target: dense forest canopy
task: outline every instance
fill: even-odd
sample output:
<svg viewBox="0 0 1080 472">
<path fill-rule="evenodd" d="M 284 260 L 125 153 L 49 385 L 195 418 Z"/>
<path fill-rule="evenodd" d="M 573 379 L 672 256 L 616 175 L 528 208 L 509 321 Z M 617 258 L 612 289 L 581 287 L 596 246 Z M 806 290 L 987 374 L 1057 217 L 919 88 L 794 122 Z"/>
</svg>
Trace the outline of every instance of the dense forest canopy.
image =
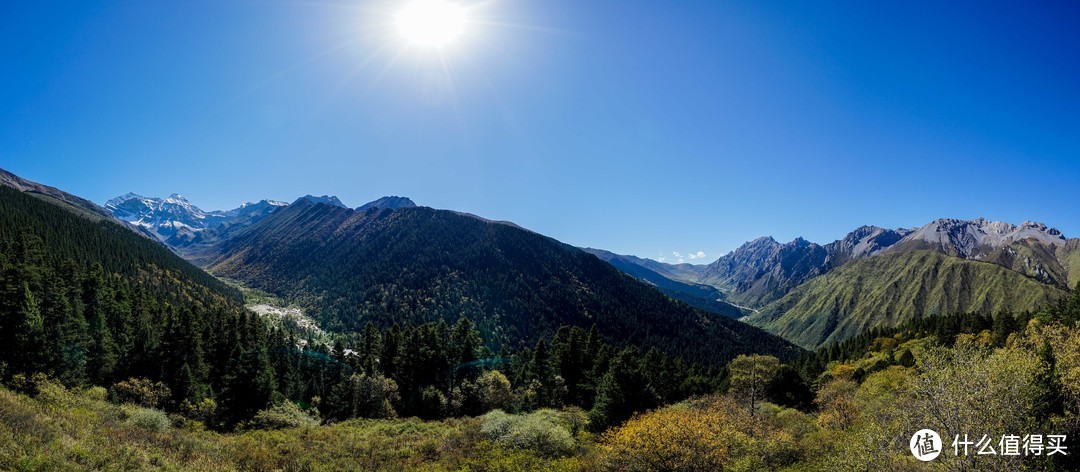
<svg viewBox="0 0 1080 472">
<path fill-rule="evenodd" d="M 528 348 L 565 325 L 587 328 L 595 324 L 605 341 L 648 349 L 653 347 L 686 360 L 718 367 L 740 353 L 761 352 L 788 359 L 800 350 L 777 337 L 734 320 L 692 308 L 625 274 L 590 254 L 541 235 L 507 224 L 492 222 L 454 212 L 424 208 L 361 211 L 301 201 L 264 218 L 222 244 L 211 270 L 217 275 L 236 279 L 306 307 L 324 328 L 340 332 L 360 331 L 368 321 L 384 329 L 395 323 L 414 324 L 442 321 L 452 323 L 462 315 L 474 321 L 489 349 L 515 351 Z"/>
</svg>

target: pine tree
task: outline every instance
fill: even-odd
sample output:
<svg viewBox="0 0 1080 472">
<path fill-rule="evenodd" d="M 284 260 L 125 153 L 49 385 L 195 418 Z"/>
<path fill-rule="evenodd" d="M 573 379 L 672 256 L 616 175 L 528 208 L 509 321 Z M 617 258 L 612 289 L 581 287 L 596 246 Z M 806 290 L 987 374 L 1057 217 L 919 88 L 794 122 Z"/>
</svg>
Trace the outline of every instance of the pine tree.
<svg viewBox="0 0 1080 472">
<path fill-rule="evenodd" d="M 386 377 L 397 379 L 398 375 L 396 363 L 401 339 L 401 328 L 395 323 L 390 329 L 383 334 L 382 338 L 381 353 L 379 357 L 380 368 Z M 400 387 L 400 380 L 398 382 Z"/>
<path fill-rule="evenodd" d="M 458 379 L 464 379 L 473 380 L 480 370 L 473 364 L 476 359 L 476 355 L 482 343 L 479 334 L 471 320 L 465 316 L 461 316 L 453 326 L 450 336 L 450 363 L 453 367 Z"/>
<path fill-rule="evenodd" d="M 581 384 L 587 374 L 584 333 L 579 327 L 562 327 L 557 333 L 552 343 L 553 361 L 557 375 L 561 376 L 566 386 L 566 397 L 563 402 L 578 405 L 582 402 L 580 392 L 582 388 Z"/>
<path fill-rule="evenodd" d="M 627 419 L 635 412 L 654 406 L 655 401 L 645 389 L 645 381 L 638 370 L 638 351 L 634 348 L 626 348 L 611 359 L 608 370 L 600 380 L 594 405 L 589 413 L 590 427 L 595 431 L 602 431 Z"/>
<path fill-rule="evenodd" d="M 358 350 L 360 369 L 365 373 L 370 375 L 379 371 L 379 359 L 381 354 L 382 342 L 381 335 L 373 323 L 368 322 L 363 329 Z"/>
<path fill-rule="evenodd" d="M 107 324 L 107 302 L 109 298 L 104 281 L 103 269 L 100 264 L 93 267 L 84 282 L 83 297 L 89 337 L 87 371 L 91 382 L 98 385 L 108 385 L 112 380 L 118 361 L 118 349 Z"/>
<path fill-rule="evenodd" d="M 88 340 L 86 320 L 74 309 L 68 288 L 62 275 L 54 273 L 44 279 L 42 306 L 44 329 L 46 343 L 45 355 L 52 372 L 61 382 L 70 387 L 82 385 L 86 380 L 86 371 Z"/>
<path fill-rule="evenodd" d="M 17 371 L 29 373 L 41 370 L 44 366 L 44 358 L 43 353 L 45 345 L 43 318 L 35 296 L 31 291 L 28 284 L 24 283 L 23 288 L 22 302 L 15 321 L 15 328 L 14 357 L 11 367 Z"/>
<path fill-rule="evenodd" d="M 265 329 L 255 320 L 248 320 L 251 331 L 245 338 L 252 340 L 252 344 L 245 347 L 237 358 L 231 363 L 226 375 L 220 403 L 222 420 L 226 425 L 230 426 L 249 419 L 258 411 L 266 408 L 270 403 L 276 388 L 276 381 L 269 357 L 264 337 L 258 330 Z"/>
</svg>

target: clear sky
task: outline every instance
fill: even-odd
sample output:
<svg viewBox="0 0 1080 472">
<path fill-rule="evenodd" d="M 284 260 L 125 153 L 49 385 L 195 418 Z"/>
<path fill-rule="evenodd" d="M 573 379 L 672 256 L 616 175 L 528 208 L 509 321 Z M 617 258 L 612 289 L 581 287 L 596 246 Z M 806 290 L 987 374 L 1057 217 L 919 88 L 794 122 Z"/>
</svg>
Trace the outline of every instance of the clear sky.
<svg viewBox="0 0 1080 472">
<path fill-rule="evenodd" d="M 147 0 L 143 1 L 10 1 L 0 4 L 0 167 L 100 202 L 129 191 L 161 197 L 177 191 L 204 209 L 224 209 L 264 197 L 289 201 L 303 194 L 334 194 L 353 207 L 383 195 L 408 195 L 419 204 L 505 219 L 569 243 L 655 258 L 704 252 L 703 263 L 761 235 L 829 242 L 860 225 L 915 226 L 939 217 L 1042 221 L 1076 238 L 1080 233 L 1080 4 L 1076 2 L 839 2 L 568 0 L 465 0 L 471 20 L 460 40 L 442 51 L 410 47 L 392 26 L 402 1 L 317 1 Z"/>
</svg>

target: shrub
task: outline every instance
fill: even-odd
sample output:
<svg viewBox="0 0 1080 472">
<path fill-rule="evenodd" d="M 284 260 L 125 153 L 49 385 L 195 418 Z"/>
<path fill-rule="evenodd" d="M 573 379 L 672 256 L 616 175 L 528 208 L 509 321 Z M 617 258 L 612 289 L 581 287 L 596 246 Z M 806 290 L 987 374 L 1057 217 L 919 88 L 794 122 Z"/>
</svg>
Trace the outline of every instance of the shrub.
<svg viewBox="0 0 1080 472">
<path fill-rule="evenodd" d="M 89 388 L 84 391 L 83 395 L 87 398 L 94 401 L 105 401 L 107 397 L 107 391 L 105 388 L 98 386 L 94 386 Z"/>
<path fill-rule="evenodd" d="M 576 436 L 588 426 L 588 413 L 576 406 L 572 406 L 563 409 L 559 413 L 559 420 L 562 425 L 567 428 L 572 435 Z"/>
<path fill-rule="evenodd" d="M 134 426 L 150 431 L 158 432 L 163 431 L 172 426 L 168 416 L 165 412 L 154 409 L 139 407 L 135 407 L 130 410 L 126 422 Z"/>
<path fill-rule="evenodd" d="M 76 400 L 75 395 L 60 383 L 54 380 L 48 378 L 40 374 L 35 374 L 33 381 L 34 385 L 33 389 L 37 391 L 36 398 L 46 404 L 55 407 L 67 408 L 73 406 Z"/>
<path fill-rule="evenodd" d="M 248 427 L 259 429 L 279 429 L 318 425 L 320 421 L 299 408 L 298 406 L 290 401 L 284 401 L 274 405 L 268 409 L 259 411 L 251 421 Z"/>
<path fill-rule="evenodd" d="M 211 423 L 217 413 L 218 405 L 214 399 L 206 398 L 197 403 L 193 403 L 189 400 L 185 400 L 181 405 L 180 409 L 183 415 L 190 419 L 206 424 Z"/>
<path fill-rule="evenodd" d="M 794 437 L 788 432 L 767 424 L 774 420 L 762 421 L 761 417 L 756 418 L 730 397 L 708 397 L 636 415 L 624 424 L 605 433 L 602 438 L 602 447 L 607 457 L 608 467 L 617 470 L 777 470 L 798 461 L 800 452 Z M 765 404 L 762 413 L 773 414 L 783 412 L 774 405 Z M 798 418 L 800 422 L 807 423 L 809 418 Z"/>
<path fill-rule="evenodd" d="M 482 417 L 481 433 L 501 444 L 514 448 L 531 450 L 542 455 L 551 457 L 571 454 L 576 446 L 576 442 L 565 425 L 566 421 L 559 412 L 549 409 L 543 409 L 524 415 L 510 415 L 500 410 L 494 410 Z"/>
<path fill-rule="evenodd" d="M 149 408 L 155 408 L 171 397 L 171 392 L 167 385 L 162 382 L 154 382 L 145 378 L 130 378 L 130 379 L 114 384 L 112 389 L 118 403 L 130 403 Z"/>
</svg>

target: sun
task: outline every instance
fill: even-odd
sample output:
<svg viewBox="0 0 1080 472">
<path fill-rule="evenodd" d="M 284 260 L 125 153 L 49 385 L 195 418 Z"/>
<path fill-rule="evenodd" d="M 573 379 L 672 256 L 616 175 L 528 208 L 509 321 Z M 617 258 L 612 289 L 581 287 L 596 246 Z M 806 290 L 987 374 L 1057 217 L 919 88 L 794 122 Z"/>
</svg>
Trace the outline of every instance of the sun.
<svg viewBox="0 0 1080 472">
<path fill-rule="evenodd" d="M 408 5 L 397 14 L 397 26 L 401 35 L 413 45 L 431 48 L 439 48 L 449 45 L 459 38 L 464 31 L 468 23 L 468 16 L 465 8 L 454 2 L 442 0 L 416 0 Z"/>
</svg>

